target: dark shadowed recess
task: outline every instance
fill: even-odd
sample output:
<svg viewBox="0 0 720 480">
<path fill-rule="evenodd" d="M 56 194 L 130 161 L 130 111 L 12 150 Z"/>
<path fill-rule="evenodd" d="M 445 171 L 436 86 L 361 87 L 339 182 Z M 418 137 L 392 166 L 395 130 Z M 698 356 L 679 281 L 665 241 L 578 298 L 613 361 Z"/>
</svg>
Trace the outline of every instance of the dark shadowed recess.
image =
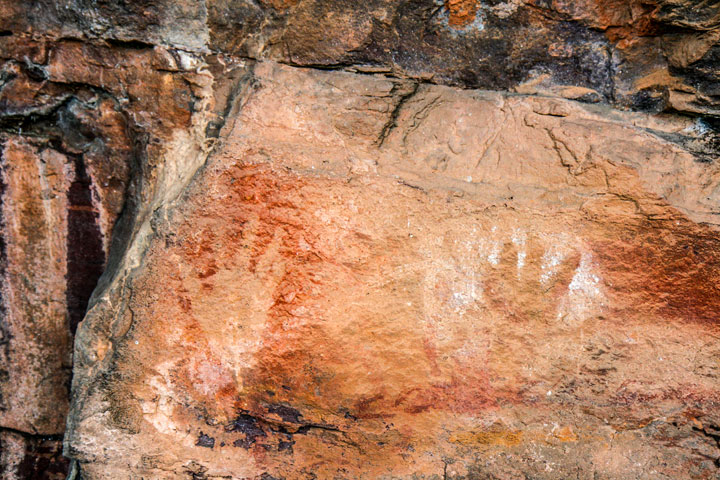
<svg viewBox="0 0 720 480">
<path fill-rule="evenodd" d="M 2 367 L 9 364 L 10 351 L 11 333 L 6 321 L 7 317 L 4 300 L 2 297 L 3 292 L 0 288 L 0 383 L 6 382 L 9 378 L 9 373 L 7 369 Z M 7 256 L 6 247 L 6 242 L 4 236 L 0 235 L 0 278 L 4 277 L 6 269 Z M 0 165 L 0 205 L 4 204 L 6 185 L 1 171 L 4 167 L 4 160 L 2 146 L 0 144 L 0 158 L 2 162 Z M 6 409 L 5 402 L 0 392 L 0 410 Z M 4 221 L 2 208 L 0 211 L 0 228 L 2 228 Z"/>
<path fill-rule="evenodd" d="M 3 465 L 4 471 L 0 472 L 7 475 L 11 478 L 30 480 L 65 480 L 69 470 L 69 462 L 62 454 L 62 436 L 58 435 L 46 436 L 37 436 L 9 430 L 0 429 L 0 457 L 6 451 L 12 451 L 11 441 L 21 442 L 24 448 L 23 455 L 19 462 L 11 465 Z"/>
<path fill-rule="evenodd" d="M 67 286 L 66 295 L 68 315 L 70 330 L 74 334 L 80 321 L 84 317 L 90 297 L 104 268 L 105 259 L 102 243 L 102 236 L 98 221 L 98 212 L 94 209 L 92 199 L 91 180 L 88 175 L 81 157 L 74 156 L 75 178 L 70 187 L 68 194 L 67 268 Z"/>
<path fill-rule="evenodd" d="M 26 66 L 3 77 L 0 72 L 0 92 L 12 90 L 9 82 L 40 88 L 37 94 L 30 92 L 26 98 L 17 93 L 11 102 L 5 97 L 0 98 L 0 150 L 7 137 L 20 136 L 40 149 L 50 149 L 62 153 L 68 160 L 75 174 L 69 187 L 66 237 L 67 253 L 66 299 L 67 309 L 67 329 L 74 334 L 87 309 L 89 299 L 103 270 L 105 258 L 97 208 L 99 201 L 93 199 L 95 186 L 88 172 L 86 151 L 90 150 L 99 158 L 109 162 L 125 158 L 111 149 L 109 137 L 117 132 L 105 133 L 106 124 L 87 119 L 101 115 L 98 106 L 108 95 L 89 86 L 71 84 L 57 86 Z M 0 428 L 0 477 L 49 480 L 64 479 L 68 472 L 69 460 L 62 455 L 62 436 L 41 436 Z M 3 367 L 8 364 L 12 339 L 6 324 L 5 306 L 0 297 L 0 382 L 6 382 L 8 374 Z M 6 239 L 0 230 L 0 275 L 4 275 L 7 264 Z M 0 200 L 6 208 L 13 208 L 12 199 L 7 198 L 6 186 L 0 177 Z M 44 102 L 39 108 L 34 102 L 41 98 Z M 0 397 L 0 409 L 4 403 Z M 114 175 L 109 181 L 116 181 Z M 2 220 L 0 210 L 0 228 Z"/>
</svg>

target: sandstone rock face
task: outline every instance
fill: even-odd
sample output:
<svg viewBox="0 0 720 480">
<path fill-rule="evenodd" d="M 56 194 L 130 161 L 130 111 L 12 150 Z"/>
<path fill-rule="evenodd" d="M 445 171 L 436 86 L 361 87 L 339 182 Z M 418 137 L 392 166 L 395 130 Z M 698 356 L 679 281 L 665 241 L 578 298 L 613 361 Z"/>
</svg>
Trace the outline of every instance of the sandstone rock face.
<svg viewBox="0 0 720 480">
<path fill-rule="evenodd" d="M 67 445 L 89 478 L 715 478 L 718 458 L 718 333 L 720 244 L 716 236 L 718 168 L 647 131 L 651 116 L 613 113 L 563 100 L 454 89 L 383 77 L 296 69 L 265 61 L 254 68 L 221 135 L 222 141 L 182 195 L 155 216 L 144 253 L 88 314 L 79 332 L 74 385 L 76 396 Z M 661 124 L 669 131 L 687 128 L 680 120 Z"/>
<path fill-rule="evenodd" d="M 67 254 L 66 233 L 68 229 L 68 194 L 74 175 L 65 157 L 55 152 L 40 153 L 30 146 L 11 140 L 5 146 L 3 157 L 5 166 L 4 179 L 4 194 L 23 205 L 19 212 L 11 202 L 6 202 L 4 212 L 6 269 L 2 289 L 5 309 L 3 327 L 5 365 L 10 369 L 4 372 L 8 381 L 2 384 L 2 421 L 5 426 L 26 432 L 51 434 L 62 433 L 67 406 L 66 384 L 69 380 L 70 361 L 69 332 L 66 323 L 66 296 Z M 46 398 L 48 402 L 39 405 L 23 401 L 34 396 Z M 38 330 L 42 331 L 46 335 L 38 335 Z"/>
<path fill-rule="evenodd" d="M 62 478 L 70 466 L 70 478 L 717 478 L 720 461 L 718 404 L 718 200 L 720 3 L 682 0 L 373 0 L 41 1 L 0 0 L 0 469 L 3 479 Z"/>
<path fill-rule="evenodd" d="M 126 230 L 121 224 L 116 236 L 115 224 L 124 209 L 128 219 L 134 218 L 140 195 L 151 196 L 155 176 L 160 176 L 160 167 L 144 176 L 146 184 L 139 182 L 139 171 L 153 168 L 153 160 L 137 165 L 139 157 L 151 156 L 159 144 L 165 152 L 176 126 L 190 132 L 188 102 L 190 85 L 168 52 L 92 45 L 70 40 L 56 40 L 20 29 L 0 32 L 0 156 L 2 207 L 0 274 L 2 313 L 0 317 L 0 430 L 2 434 L 0 466 L 4 479 L 61 478 L 69 461 L 60 455 L 69 402 L 73 333 L 84 315 L 91 294 L 105 266 L 113 237 L 121 250 Z M 162 96 L 161 101 L 146 105 L 151 91 Z M 146 67 L 155 63 L 164 73 Z M 135 144 L 142 137 L 147 144 Z"/>
</svg>

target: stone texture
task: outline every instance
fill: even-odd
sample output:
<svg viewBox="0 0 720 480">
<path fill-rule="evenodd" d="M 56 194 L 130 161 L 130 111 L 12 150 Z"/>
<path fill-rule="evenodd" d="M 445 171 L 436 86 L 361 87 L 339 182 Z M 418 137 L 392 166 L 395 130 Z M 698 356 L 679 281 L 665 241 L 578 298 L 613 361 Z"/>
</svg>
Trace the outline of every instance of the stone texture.
<svg viewBox="0 0 720 480">
<path fill-rule="evenodd" d="M 602 101 L 651 111 L 676 110 L 717 116 L 717 57 L 720 8 L 713 2 L 685 2 L 678 0 L 626 1 L 589 0 L 585 1 L 490 0 L 400 1 L 375 0 L 359 3 L 350 1 L 254 2 L 209 2 L 210 45 L 222 51 L 304 65 L 382 69 L 436 83 L 491 89 L 532 89 L 534 93 L 562 95 L 566 86 L 587 88 L 583 101 Z"/>
<path fill-rule="evenodd" d="M 5 33 L 40 31 L 56 37 L 105 40 L 118 47 L 149 48 L 157 44 L 194 52 L 212 51 L 241 57 L 266 58 L 287 63 L 328 68 L 383 69 L 437 83 L 492 89 L 532 88 L 539 93 L 556 95 L 571 86 L 586 88 L 585 101 L 611 103 L 643 110 L 676 111 L 707 116 L 714 126 L 718 111 L 716 66 L 719 44 L 720 7 L 715 2 L 678 0 L 588 0 L 576 1 L 554 0 L 404 0 L 400 1 L 374 0 L 359 3 L 351 1 L 245 0 L 104 2 L 76 1 L 35 2 L 29 6 L 6 0 L 0 6 L 6 18 Z"/>
<path fill-rule="evenodd" d="M 68 472 L 67 459 L 62 457 L 62 445 L 57 436 L 32 436 L 10 431 L 1 431 L 0 436 L 0 461 L 3 467 L 0 476 L 3 480 L 28 479 L 47 480 L 64 480 Z"/>
<path fill-rule="evenodd" d="M 383 77 L 298 69 L 267 62 L 258 64 L 242 86 L 219 144 L 183 194 L 156 212 L 143 251 L 91 309 L 79 332 L 67 453 L 79 461 L 84 478 L 716 478 L 719 449 L 717 314 L 718 310 L 717 165 L 697 162 L 689 151 L 648 132 L 647 126 L 672 132 L 686 128 L 688 120 L 663 121 L 641 114 L 622 114 L 563 100 L 446 88 Z"/>
<path fill-rule="evenodd" d="M 40 152 L 31 146 L 12 139 L 3 146 L 3 196 L 14 200 L 4 202 L 3 214 L 5 267 L 2 284 L 2 295 L 4 306 L 2 325 L 5 369 L 1 395 L 0 418 L 3 426 L 31 433 L 55 434 L 63 432 L 68 401 L 66 389 L 70 374 L 70 333 L 67 327 L 66 306 L 67 245 L 66 238 L 69 204 L 67 194 L 75 177 L 66 157 L 56 152 Z M 41 403 L 26 401 L 35 397 L 46 399 Z"/>
<path fill-rule="evenodd" d="M 0 138 L 2 166 L 2 285 L 0 403 L 1 469 L 8 480 L 62 474 L 59 444 L 67 408 L 73 334 L 91 304 L 75 353 L 74 396 L 65 453 L 77 460 L 70 475 L 94 478 L 152 477 L 204 478 L 219 474 L 266 478 L 400 477 L 597 478 L 713 478 L 717 461 L 715 403 L 717 290 L 716 269 L 719 6 L 709 1 L 370 0 L 365 2 L 297 0 L 118 1 L 0 1 Z M 187 287 L 193 269 L 207 276 Z M 226 219 L 248 224 L 236 232 Z M 307 69 L 351 72 L 318 75 Z"/>
<path fill-rule="evenodd" d="M 91 46 L 74 40 L 53 40 L 31 32 L 13 31 L 0 35 L 0 156 L 2 172 L 2 227 L 0 340 L 2 348 L 0 367 L 0 429 L 22 437 L 24 442 L 11 442 L 13 454 L 0 457 L 0 469 L 7 479 L 44 478 L 45 456 L 50 455 L 56 468 L 67 470 L 67 460 L 61 454 L 69 398 L 73 335 L 107 261 L 113 237 L 121 245 L 128 228 L 119 227 L 119 235 L 114 235 L 118 216 L 124 210 L 131 225 L 137 209 L 126 198 L 152 197 L 153 180 L 165 169 L 138 160 L 155 149 L 162 152 L 176 127 L 189 131 L 191 82 L 196 73 L 185 79 L 170 52 L 102 45 Z M 142 169 L 155 170 L 145 176 L 148 184 L 141 184 L 138 174 Z M 162 101 L 147 104 L 155 93 L 162 93 Z M 27 448 L 23 456 L 15 450 Z"/>
</svg>

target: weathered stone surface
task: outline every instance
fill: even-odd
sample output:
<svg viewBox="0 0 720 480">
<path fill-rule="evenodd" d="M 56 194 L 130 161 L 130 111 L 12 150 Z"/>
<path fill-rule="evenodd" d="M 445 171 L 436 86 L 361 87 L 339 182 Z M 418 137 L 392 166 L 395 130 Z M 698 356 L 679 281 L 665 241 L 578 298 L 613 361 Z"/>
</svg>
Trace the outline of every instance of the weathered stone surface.
<svg viewBox="0 0 720 480">
<path fill-rule="evenodd" d="M 109 40 L 114 46 L 144 48 L 161 45 L 194 52 L 214 51 L 229 55 L 269 59 L 294 64 L 332 68 L 388 69 L 397 74 L 469 87 L 494 89 L 531 88 L 542 94 L 564 95 L 567 86 L 587 88 L 583 101 L 607 102 L 642 110 L 677 111 L 709 117 L 714 126 L 718 114 L 717 57 L 720 46 L 720 8 L 716 2 L 679 0 L 587 0 L 579 1 L 551 0 L 441 0 L 365 1 L 270 0 L 257 2 L 248 0 L 104 2 L 74 1 L 36 2 L 27 6 L 5 0 L 0 6 L 7 19 L 6 34 L 40 30 L 53 36 Z"/>
<path fill-rule="evenodd" d="M 700 154 L 713 155 L 718 145 L 718 51 L 720 43 L 720 8 L 717 3 L 680 0 L 648 0 L 624 2 L 601 0 L 584 0 L 579 2 L 524 0 L 499 1 L 457 0 L 349 1 L 271 0 L 259 2 L 244 0 L 214 0 L 207 2 L 94 2 L 82 1 L 34 2 L 28 6 L 5 0 L 0 6 L 7 19 L 0 41 L 17 42 L 17 36 L 41 32 L 51 39 L 75 39 L 113 52 L 163 50 L 180 59 L 210 53 L 224 57 L 267 59 L 304 66 L 363 71 L 382 71 L 427 82 L 569 98 L 591 103 L 600 102 L 640 111 L 682 113 L 698 119 L 692 147 Z M 146 88 L 110 73 L 102 85 Z M 96 70 L 99 64 L 92 57 L 67 66 L 79 70 Z M 163 94 L 156 98 L 169 100 L 173 95 Z"/>
<path fill-rule="evenodd" d="M 583 101 L 615 103 L 643 110 L 675 110 L 717 116 L 717 57 L 720 7 L 710 2 L 653 1 L 517 1 L 435 0 L 392 2 L 376 0 L 362 3 L 343 1 L 266 2 L 259 5 L 254 2 L 211 2 L 208 9 L 211 45 L 224 51 L 306 65 L 340 66 L 365 65 L 388 68 L 394 72 L 440 83 L 492 89 L 532 88 L 535 92 L 562 96 L 567 86 L 587 88 Z"/>
<path fill-rule="evenodd" d="M 3 467 L 0 476 L 4 480 L 28 479 L 47 480 L 64 480 L 68 472 L 67 459 L 62 457 L 62 444 L 57 436 L 32 436 L 10 431 L 1 431 L 0 436 L 0 463 Z"/>
<path fill-rule="evenodd" d="M 719 4 L 678 0 L 613 1 L 337 0 L 91 1 L 0 1 L 0 144 L 2 148 L 2 344 L 0 426 L 3 434 L 3 478 L 38 477 L 48 456 L 59 462 L 57 436 L 63 429 L 73 334 L 90 300 L 93 310 L 81 333 L 67 453 L 81 460 L 83 474 L 102 478 L 128 475 L 127 463 L 152 477 L 204 478 L 223 468 L 235 476 L 344 476 L 419 475 L 514 478 L 556 476 L 713 478 L 715 427 L 717 283 L 716 279 Z M 169 310 L 180 296 L 190 302 L 177 312 L 186 350 L 148 350 L 167 341 L 168 318 L 149 309 L 155 294 Z M 205 309 L 252 313 L 239 321 L 262 324 L 263 335 L 245 338 Z M 573 280 L 590 264 L 602 299 L 588 300 Z M 311 69 L 344 70 L 358 75 L 319 75 L 263 64 L 252 74 L 253 62 L 264 59 Z M 192 276 L 182 269 L 219 270 L 180 295 L 175 288 Z M 158 375 L 166 381 L 157 414 L 148 413 L 156 386 L 138 388 Z M 303 323 L 286 339 L 297 308 L 308 308 L 319 323 Z M 237 240 L 225 220 L 256 218 L 241 230 L 254 239 Z M 191 432 L 190 440 L 160 435 L 170 424 Z M 96 421 L 106 395 L 114 398 L 108 420 Z M 320 449 L 334 434 L 355 445 Z M 431 84 L 505 91 L 500 94 L 445 89 Z M 188 254 L 188 237 L 213 253 Z M 238 347 L 253 338 L 263 341 L 237 358 Z M 241 265 L 242 277 L 229 276 L 220 265 Z M 308 213 L 325 209 L 338 217 L 322 221 Z M 475 275 L 474 296 L 460 289 Z M 255 254 L 225 255 L 247 245 Z M 229 291 L 211 282 L 225 274 Z M 275 401 L 260 390 L 274 384 Z M 350 354 L 368 348 L 367 361 Z M 162 263 L 172 253 L 177 265 Z"/>
<path fill-rule="evenodd" d="M 25 441 L 12 443 L 13 455 L 0 457 L 3 479 L 42 478 L 45 468 L 35 447 L 54 452 L 53 462 L 68 467 L 60 452 L 69 400 L 73 334 L 85 311 L 91 294 L 105 266 L 113 235 L 119 243 L 124 235 L 114 235 L 116 222 L 123 208 L 132 225 L 137 209 L 125 198 L 151 197 L 155 179 L 163 175 L 164 166 L 138 160 L 150 155 L 158 163 L 177 129 L 189 132 L 193 100 L 200 109 L 206 104 L 193 97 L 194 79 L 203 76 L 178 67 L 170 52 L 103 45 L 92 46 L 68 39 L 53 41 L 36 34 L 8 31 L 0 35 L 0 155 L 2 170 L 2 280 L 0 330 L 1 334 L 0 427 L 21 435 Z M 14 462 L 16 452 L 27 466 L 20 468 Z M 147 185 L 140 184 L 138 174 L 145 169 Z M 147 102 L 157 94 L 163 95 L 161 101 Z M 191 54 L 184 57 L 192 69 Z M 26 447 L 25 457 L 15 450 Z M 131 186 L 131 172 L 136 176 Z"/>
<path fill-rule="evenodd" d="M 172 190 L 151 217 L 152 232 L 137 238 L 78 331 L 72 412 L 66 452 L 78 461 L 84 478 L 716 478 L 718 458 L 718 333 L 720 244 L 717 238 L 718 168 L 664 138 L 692 127 L 692 120 L 619 113 L 558 99 L 454 89 L 385 77 L 291 68 L 262 62 L 235 87 L 235 101 L 215 151 L 181 195 Z"/>
<path fill-rule="evenodd" d="M 70 334 L 66 317 L 67 233 L 69 204 L 67 195 L 75 174 L 66 156 L 50 151 L 41 152 L 15 138 L 5 143 L 2 154 L 3 166 L 3 222 L 5 263 L 2 281 L 3 315 L 2 329 L 4 380 L 1 385 L 0 421 L 3 426 L 30 433 L 54 434 L 63 432 L 68 401 L 67 393 L 71 364 Z M 44 402 L 30 402 L 30 398 L 42 398 Z"/>
</svg>

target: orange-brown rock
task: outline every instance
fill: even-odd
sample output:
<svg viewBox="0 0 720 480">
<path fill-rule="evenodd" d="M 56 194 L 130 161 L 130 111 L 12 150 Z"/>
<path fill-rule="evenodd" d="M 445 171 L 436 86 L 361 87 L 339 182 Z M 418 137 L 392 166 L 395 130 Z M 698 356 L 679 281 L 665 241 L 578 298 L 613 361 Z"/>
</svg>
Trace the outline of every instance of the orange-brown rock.
<svg viewBox="0 0 720 480">
<path fill-rule="evenodd" d="M 451 27 L 460 28 L 466 27 L 475 20 L 480 3 L 475 0 L 446 0 L 445 7 L 448 12 L 448 23 Z"/>
<path fill-rule="evenodd" d="M 67 325 L 66 308 L 67 243 L 69 208 L 68 193 L 76 175 L 67 157 L 51 150 L 42 152 L 18 139 L 10 139 L 3 147 L 3 197 L 4 269 L 2 281 L 3 315 L 2 327 L 4 379 L 1 385 L 0 421 L 4 427 L 36 434 L 55 434 L 63 432 L 68 402 L 66 386 L 69 381 L 71 365 L 70 331 Z M 30 398 L 43 398 L 43 403 L 30 402 Z"/>
<path fill-rule="evenodd" d="M 258 64 L 237 97 L 219 144 L 182 194 L 162 203 L 151 221 L 154 231 L 133 246 L 79 329 L 68 451 L 78 462 L 84 478 L 609 478 L 715 478 L 718 458 L 718 332 L 720 247 L 717 236 L 718 167 L 649 131 L 672 133 L 688 127 L 687 120 L 617 113 L 564 100 L 446 88 L 384 77 L 297 69 L 268 62 Z"/>
<path fill-rule="evenodd" d="M 682 0 L 399 0 L 244 0 L 0 1 L 0 168 L 2 172 L 0 242 L 0 470 L 3 480 L 61 477 L 68 466 L 59 453 L 67 406 L 71 363 L 76 363 L 73 405 L 65 453 L 75 460 L 70 478 L 158 477 L 209 478 L 222 469 L 234 477 L 335 477 L 658 478 L 713 478 L 718 423 L 712 411 L 716 377 L 717 259 L 720 3 Z M 70 344 L 89 303 L 92 307 L 73 357 Z M 303 67 L 297 71 L 266 63 L 251 71 L 258 60 Z M 302 69 L 334 69 L 354 74 L 316 74 Z M 437 85 L 499 91 L 451 90 Z"/>
<path fill-rule="evenodd" d="M 61 455 L 69 399 L 73 334 L 85 311 L 90 297 L 104 268 L 114 235 L 118 242 L 129 230 L 120 226 L 121 235 L 115 235 L 115 224 L 122 210 L 132 219 L 135 211 L 132 203 L 125 199 L 139 194 L 152 197 L 152 185 L 141 185 L 137 173 L 143 168 L 154 169 L 153 175 L 161 176 L 163 169 L 138 160 L 145 151 L 165 151 L 176 129 L 190 131 L 190 99 L 194 79 L 203 74 L 187 73 L 186 68 L 193 68 L 191 54 L 181 58 L 189 64 L 179 68 L 169 52 L 94 45 L 68 40 L 53 41 L 38 35 L 8 31 L 0 35 L 0 160 L 2 171 L 2 211 L 0 269 L 2 276 L 0 327 L 0 432 L 3 436 L 0 463 L 3 480 L 56 478 L 68 469 L 68 460 Z M 148 99 L 164 90 L 161 101 L 148 103 Z M 201 97 L 195 104 L 205 107 Z M 146 67 L 156 63 L 157 70 Z"/>
</svg>

